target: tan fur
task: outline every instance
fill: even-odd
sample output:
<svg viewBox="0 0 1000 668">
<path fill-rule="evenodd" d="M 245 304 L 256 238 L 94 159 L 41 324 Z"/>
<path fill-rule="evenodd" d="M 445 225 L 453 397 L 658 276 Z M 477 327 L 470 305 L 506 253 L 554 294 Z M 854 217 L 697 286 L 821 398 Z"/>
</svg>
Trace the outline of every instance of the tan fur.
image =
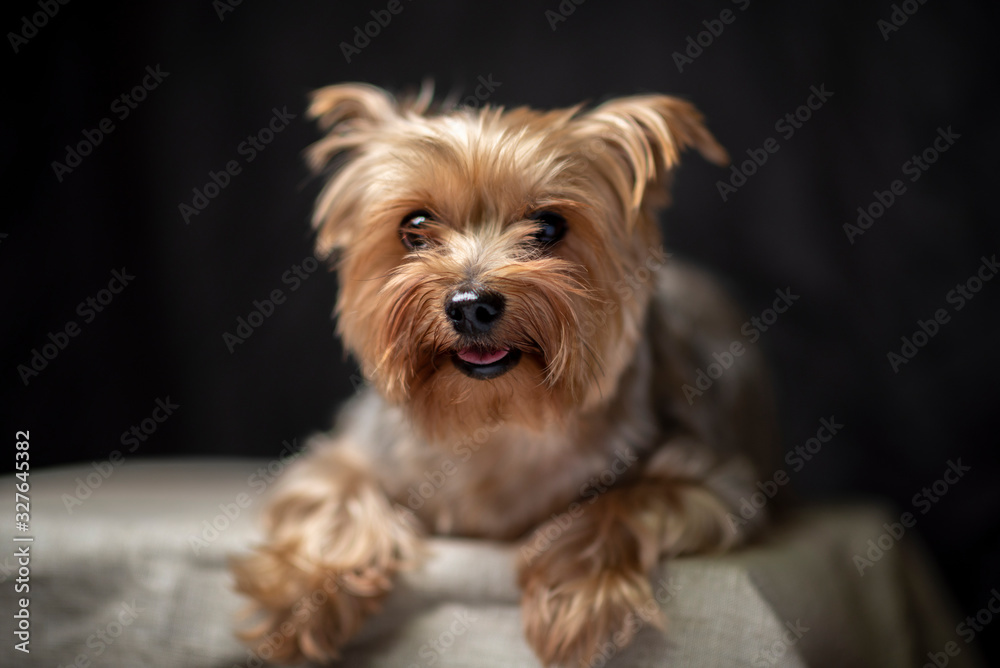
<svg viewBox="0 0 1000 668">
<path fill-rule="evenodd" d="M 667 184 L 682 150 L 692 146 L 717 164 L 728 159 L 690 103 L 658 94 L 621 98 L 589 110 L 445 109 L 434 107 L 429 90 L 400 102 L 378 87 L 348 83 L 315 92 L 309 112 L 329 134 L 309 150 L 313 167 L 334 169 L 316 207 L 317 250 L 334 258 L 339 273 L 338 330 L 373 386 L 345 408 L 338 431 L 288 474 L 265 515 L 267 543 L 234 564 L 238 589 L 255 601 L 257 625 L 246 636 L 257 644 L 283 628 L 290 633 L 279 658 L 331 660 L 390 588 L 393 573 L 418 563 L 420 532 L 519 540 L 525 545 L 519 571 L 526 638 L 546 665 L 586 665 L 599 645 L 619 631 L 630 637 L 636 625 L 627 623 L 652 596 L 647 573 L 664 557 L 732 547 L 758 525 L 736 526 L 726 518 L 753 489 L 755 472 L 773 441 L 771 409 L 763 366 L 751 349 L 698 401 L 689 404 L 680 387 L 739 336 L 739 317 L 709 279 L 663 255 L 656 211 L 668 202 Z M 523 355 L 518 365 L 493 380 L 470 379 L 450 362 L 456 350 L 470 344 L 444 314 L 450 293 L 469 286 L 503 295 L 507 307 L 492 329 L 475 342 L 488 349 L 517 348 Z M 534 212 L 555 211 L 567 220 L 566 236 L 549 249 L 532 242 Z M 411 253 L 400 241 L 400 222 L 418 209 L 431 215 L 422 232 L 432 243 Z M 327 604 L 305 616 L 295 605 L 332 578 L 337 583 Z M 536 537 L 545 530 L 559 535 L 540 551 Z"/>
</svg>

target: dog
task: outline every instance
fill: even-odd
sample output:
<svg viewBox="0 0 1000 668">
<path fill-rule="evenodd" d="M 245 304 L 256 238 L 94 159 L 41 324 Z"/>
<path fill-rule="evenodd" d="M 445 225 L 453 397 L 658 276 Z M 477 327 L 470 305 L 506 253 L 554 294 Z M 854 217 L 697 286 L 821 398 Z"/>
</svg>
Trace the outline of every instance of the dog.
<svg viewBox="0 0 1000 668">
<path fill-rule="evenodd" d="M 475 109 L 436 104 L 427 88 L 405 99 L 366 84 L 340 84 L 315 91 L 308 112 L 327 134 L 307 151 L 312 168 L 330 174 L 315 208 L 316 253 L 332 259 L 338 273 L 337 328 L 346 350 L 355 356 L 369 385 L 346 406 L 333 433 L 312 438 L 307 453 L 286 474 L 263 515 L 265 542 L 232 564 L 237 590 L 251 599 L 257 622 L 243 634 L 252 643 L 280 634 L 270 648 L 273 660 L 332 661 L 392 588 L 395 574 L 419 565 L 427 533 L 515 541 L 522 547 L 517 565 L 525 639 L 545 665 L 588 665 L 601 643 L 629 641 L 638 627 L 636 613 L 652 600 L 651 571 L 667 558 L 729 549 L 745 541 L 764 525 L 763 511 L 749 521 L 736 515 L 775 439 L 773 409 L 764 363 L 752 348 L 714 368 L 712 388 L 695 394 L 690 383 L 740 337 L 741 314 L 711 278 L 664 252 L 657 213 L 668 204 L 672 176 L 683 150 L 692 147 L 710 162 L 725 166 L 729 158 L 690 102 L 652 93 L 550 111 L 489 106 Z M 317 609 L 301 604 L 322 589 Z M 651 623 L 664 623 L 658 606 Z M 421 485 L 437 475 L 440 486 Z"/>
</svg>

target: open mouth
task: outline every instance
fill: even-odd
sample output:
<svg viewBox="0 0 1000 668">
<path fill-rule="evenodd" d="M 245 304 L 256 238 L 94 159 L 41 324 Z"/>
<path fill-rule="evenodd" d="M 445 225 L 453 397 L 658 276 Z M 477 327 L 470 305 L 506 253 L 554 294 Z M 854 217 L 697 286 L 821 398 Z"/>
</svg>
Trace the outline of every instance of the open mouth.
<svg viewBox="0 0 1000 668">
<path fill-rule="evenodd" d="M 517 365 L 521 357 L 521 351 L 517 349 L 506 348 L 486 349 L 468 347 L 456 350 L 452 356 L 452 360 L 455 366 L 469 377 L 482 380 L 487 380 L 499 377 Z"/>
</svg>

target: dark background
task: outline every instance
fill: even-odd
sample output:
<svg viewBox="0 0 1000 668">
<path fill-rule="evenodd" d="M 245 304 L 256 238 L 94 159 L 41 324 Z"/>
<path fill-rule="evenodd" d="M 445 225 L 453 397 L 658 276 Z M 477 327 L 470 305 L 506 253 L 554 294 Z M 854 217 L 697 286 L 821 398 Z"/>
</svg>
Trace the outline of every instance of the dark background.
<svg viewBox="0 0 1000 668">
<path fill-rule="evenodd" d="M 980 610 L 1000 583 L 1000 510 L 996 421 L 1000 280 L 990 282 L 958 312 L 945 296 L 1000 250 L 994 195 L 997 187 L 997 3 L 928 1 L 885 39 L 877 23 L 893 13 L 891 2 L 752 2 L 652 3 L 588 0 L 551 27 L 560 3 L 402 1 L 403 10 L 347 63 L 341 47 L 388 2 L 243 4 L 219 16 L 220 2 L 67 4 L 15 53 L 7 36 L 2 155 L 6 212 L 0 232 L 0 288 L 3 294 L 3 412 L 6 431 L 31 429 L 33 468 L 106 459 L 117 448 L 130 458 L 197 455 L 274 456 L 311 432 L 328 427 L 336 404 L 351 393 L 354 368 L 333 336 L 334 277 L 321 268 L 292 292 L 282 274 L 311 256 L 310 207 L 320 185 L 305 169 L 301 151 L 319 135 L 303 116 L 307 92 L 328 83 L 364 80 L 400 91 L 433 76 L 439 91 L 473 95 L 481 77 L 497 82 L 488 103 L 548 107 L 642 92 L 669 92 L 694 100 L 721 141 L 739 162 L 773 136 L 781 148 L 724 203 L 715 184 L 730 174 L 689 154 L 676 179 L 675 206 L 664 218 L 670 247 L 716 271 L 733 288 L 748 314 L 761 314 L 780 287 L 802 296 L 759 340 L 774 362 L 787 450 L 815 435 L 821 418 L 835 417 L 845 428 L 791 480 L 798 496 L 813 500 L 878 496 L 918 516 L 917 531 L 926 542 L 965 615 Z M 288 298 L 231 355 L 221 336 L 275 288 Z M 907 190 L 852 246 L 842 228 L 897 178 Z M 177 209 L 230 160 L 240 161 L 241 172 L 187 225 Z M 895 374 L 886 357 L 941 307 L 952 319 Z M 17 369 L 72 319 L 81 330 L 26 386 Z M 115 129 L 60 182 L 51 167 L 107 116 Z M 914 183 L 901 167 L 948 126 L 961 137 Z M 151 415 L 157 398 L 180 406 L 134 453 L 120 443 L 121 434 Z M 88 323 L 75 309 L 123 267 L 136 278 Z M 681 72 L 672 58 L 727 7 L 736 18 Z M 285 107 L 297 117 L 250 163 L 237 147 Z M 958 458 L 972 469 L 923 515 L 912 501 Z M 835 94 L 789 139 L 774 126 L 821 85 Z M 122 121 L 111 104 L 157 66 L 170 74 Z M 37 3 L 16 3 L 3 21 L 4 32 L 23 30 L 22 17 L 40 11 Z M 998 661 L 996 622 L 975 642 Z"/>
</svg>

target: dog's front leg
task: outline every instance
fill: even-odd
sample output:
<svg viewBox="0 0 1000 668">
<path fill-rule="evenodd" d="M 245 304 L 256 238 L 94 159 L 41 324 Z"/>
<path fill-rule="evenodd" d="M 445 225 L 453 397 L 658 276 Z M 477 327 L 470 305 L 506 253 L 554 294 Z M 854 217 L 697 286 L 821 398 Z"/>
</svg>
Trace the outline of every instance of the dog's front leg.
<svg viewBox="0 0 1000 668">
<path fill-rule="evenodd" d="M 690 476 L 699 466 L 676 466 L 678 458 L 668 449 L 656 454 L 638 480 L 580 500 L 542 526 L 522 546 L 519 574 L 525 632 L 530 645 L 546 665 L 589 666 L 607 641 L 622 646 L 644 625 L 663 627 L 664 621 L 649 576 L 661 558 L 689 553 L 723 550 L 742 540 L 745 530 L 727 517 L 734 507 L 731 493 L 745 484 L 745 469 L 735 466 L 697 472 L 699 477 Z"/>
<path fill-rule="evenodd" d="M 232 566 L 238 591 L 252 598 L 257 623 L 242 635 L 254 649 L 268 647 L 269 659 L 282 662 L 303 659 L 326 661 L 336 658 L 342 645 L 358 631 L 364 619 L 377 609 L 398 570 L 413 565 L 420 550 L 416 530 L 395 513 L 364 458 L 341 443 L 327 441 L 294 464 L 285 475 L 264 513 L 266 541 L 249 555 L 234 560 Z"/>
</svg>

